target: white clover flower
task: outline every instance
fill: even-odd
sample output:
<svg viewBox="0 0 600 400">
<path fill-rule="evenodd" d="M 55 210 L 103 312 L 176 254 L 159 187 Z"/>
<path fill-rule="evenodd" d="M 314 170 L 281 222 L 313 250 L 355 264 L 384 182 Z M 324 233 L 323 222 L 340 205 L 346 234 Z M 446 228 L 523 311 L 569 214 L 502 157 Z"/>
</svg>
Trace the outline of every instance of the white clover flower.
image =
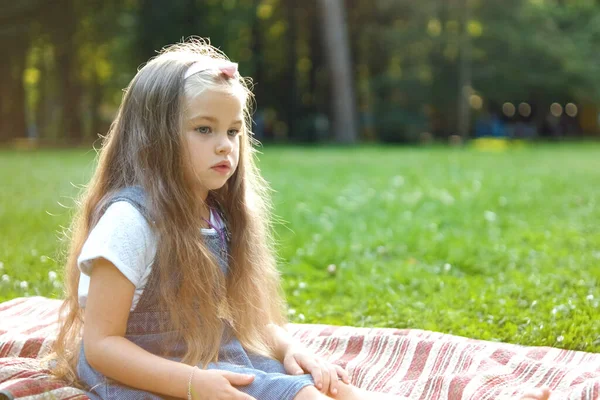
<svg viewBox="0 0 600 400">
<path fill-rule="evenodd" d="M 401 176 L 397 175 L 399 176 L 394 176 L 392 179 L 392 186 L 398 187 L 402 186 L 405 182 L 405 180 L 403 176 Z"/>
<path fill-rule="evenodd" d="M 303 203 L 304 202 L 300 202 L 296 204 L 296 209 L 300 211 L 307 211 L 308 209 L 308 208 L 307 204 Z"/>
<path fill-rule="evenodd" d="M 296 314 L 296 310 L 294 309 L 289 309 L 288 312 L 289 315 L 294 315 Z"/>
<path fill-rule="evenodd" d="M 305 289 L 307 285 L 305 282 L 299 282 L 298 287 L 298 288 L 303 289 Z"/>
<path fill-rule="evenodd" d="M 49 271 L 48 273 L 48 277 L 50 281 L 53 281 L 57 279 L 57 273 L 54 271 Z"/>
<path fill-rule="evenodd" d="M 10 282 L 10 277 L 8 275 L 4 274 L 1 279 L 2 279 L 2 282 L 6 283 Z"/>
<path fill-rule="evenodd" d="M 304 314 L 300 314 L 299 313 L 298 318 L 300 321 L 304 321 L 305 319 L 305 318 Z"/>
<path fill-rule="evenodd" d="M 450 205 L 454 203 L 455 202 L 455 198 L 446 190 L 442 190 L 439 194 L 439 199 L 442 203 L 446 205 Z"/>
<path fill-rule="evenodd" d="M 46 263 L 48 261 L 48 257 L 44 255 L 43 254 L 40 258 L 40 262 L 42 263 Z"/>
<path fill-rule="evenodd" d="M 25 290 L 25 288 L 26 290 L 29 286 L 27 281 L 21 281 L 20 286 L 20 288 Z"/>
<path fill-rule="evenodd" d="M 484 217 L 488 222 L 492 222 L 496 221 L 497 217 L 496 213 L 488 210 L 484 212 Z"/>
</svg>

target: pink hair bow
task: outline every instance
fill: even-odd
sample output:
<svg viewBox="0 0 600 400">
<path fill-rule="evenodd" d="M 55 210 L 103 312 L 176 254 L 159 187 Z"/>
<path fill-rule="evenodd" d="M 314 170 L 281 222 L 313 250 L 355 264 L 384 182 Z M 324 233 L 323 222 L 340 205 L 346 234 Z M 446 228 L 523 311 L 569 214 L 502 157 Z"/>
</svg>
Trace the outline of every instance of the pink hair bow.
<svg viewBox="0 0 600 400">
<path fill-rule="evenodd" d="M 221 73 L 226 75 L 229 78 L 233 78 L 238 70 L 238 65 L 239 64 L 227 61 L 221 64 L 218 68 L 221 72 Z"/>
<path fill-rule="evenodd" d="M 220 73 L 225 75 L 229 78 L 233 78 L 238 70 L 238 64 L 228 61 L 223 60 L 219 60 L 218 63 L 213 67 L 220 71 Z M 184 79 L 186 79 L 190 76 L 199 72 L 211 69 L 206 67 L 206 63 L 200 61 L 195 63 L 190 66 L 185 74 Z"/>
</svg>

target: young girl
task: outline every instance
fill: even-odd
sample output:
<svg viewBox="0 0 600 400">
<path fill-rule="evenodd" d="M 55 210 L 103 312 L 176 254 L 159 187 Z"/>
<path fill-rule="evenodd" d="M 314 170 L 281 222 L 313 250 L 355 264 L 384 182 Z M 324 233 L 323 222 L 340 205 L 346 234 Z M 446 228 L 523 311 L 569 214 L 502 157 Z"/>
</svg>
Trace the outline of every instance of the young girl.
<svg viewBox="0 0 600 400">
<path fill-rule="evenodd" d="M 268 400 L 337 398 L 342 399 L 383 398 L 378 394 L 364 392 L 350 385 L 347 371 L 309 353 L 286 333 L 283 306 L 270 229 L 268 187 L 255 166 L 249 109 L 252 96 L 236 65 L 204 41 L 196 40 L 168 47 L 139 70 L 128 87 L 117 115 L 103 144 L 95 174 L 89 184 L 73 226 L 71 247 L 65 275 L 67 294 L 61 314 L 64 318 L 55 348 L 54 374 L 84 388 L 91 399 L 251 399 Z"/>
</svg>

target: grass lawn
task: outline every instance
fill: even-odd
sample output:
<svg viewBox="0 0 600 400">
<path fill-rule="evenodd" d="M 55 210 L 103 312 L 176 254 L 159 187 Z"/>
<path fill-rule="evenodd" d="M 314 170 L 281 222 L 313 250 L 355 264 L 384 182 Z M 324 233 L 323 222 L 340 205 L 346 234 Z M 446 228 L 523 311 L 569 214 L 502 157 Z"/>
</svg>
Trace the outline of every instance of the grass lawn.
<svg viewBox="0 0 600 400">
<path fill-rule="evenodd" d="M 600 144 L 586 143 L 535 147 L 501 153 L 483 153 L 467 149 L 427 148 L 388 148 L 372 147 L 355 149 L 266 147 L 260 157 L 263 173 L 274 189 L 275 210 L 281 222 L 277 227 L 281 263 L 291 322 L 342 324 L 426 329 L 481 339 L 600 352 Z M 61 233 L 68 225 L 73 199 L 90 175 L 94 164 L 94 152 L 78 150 L 21 152 L 0 151 L 0 301 L 27 295 L 61 296 Z"/>
</svg>

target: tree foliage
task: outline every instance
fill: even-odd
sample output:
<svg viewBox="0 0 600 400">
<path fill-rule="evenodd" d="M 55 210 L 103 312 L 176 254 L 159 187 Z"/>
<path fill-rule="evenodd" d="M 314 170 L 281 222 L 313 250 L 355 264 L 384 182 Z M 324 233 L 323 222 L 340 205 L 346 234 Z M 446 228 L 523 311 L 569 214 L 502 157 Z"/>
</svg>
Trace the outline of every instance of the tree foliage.
<svg viewBox="0 0 600 400">
<path fill-rule="evenodd" d="M 104 135 L 125 87 L 138 67 L 162 47 L 193 35 L 207 37 L 240 65 L 241 73 L 254 78 L 257 104 L 256 129 L 260 139 L 296 141 L 334 140 L 340 136 L 330 131 L 335 95 L 327 56 L 331 51 L 324 39 L 324 19 L 316 0 L 180 0 L 168 2 L 157 0 L 96 0 L 83 2 L 74 0 L 22 0 L 0 3 L 0 45 L 7 55 L 0 60 L 0 141 L 29 136 L 75 143 Z M 591 0 L 511 0 L 495 1 L 473 0 L 345 0 L 352 75 L 361 140 L 413 140 L 424 130 L 443 136 L 456 130 L 461 68 L 469 67 L 470 90 L 489 103 L 530 101 L 544 107 L 555 101 L 599 104 L 600 98 L 600 52 L 600 4 Z M 468 41 L 469 52 L 463 52 Z"/>
</svg>

